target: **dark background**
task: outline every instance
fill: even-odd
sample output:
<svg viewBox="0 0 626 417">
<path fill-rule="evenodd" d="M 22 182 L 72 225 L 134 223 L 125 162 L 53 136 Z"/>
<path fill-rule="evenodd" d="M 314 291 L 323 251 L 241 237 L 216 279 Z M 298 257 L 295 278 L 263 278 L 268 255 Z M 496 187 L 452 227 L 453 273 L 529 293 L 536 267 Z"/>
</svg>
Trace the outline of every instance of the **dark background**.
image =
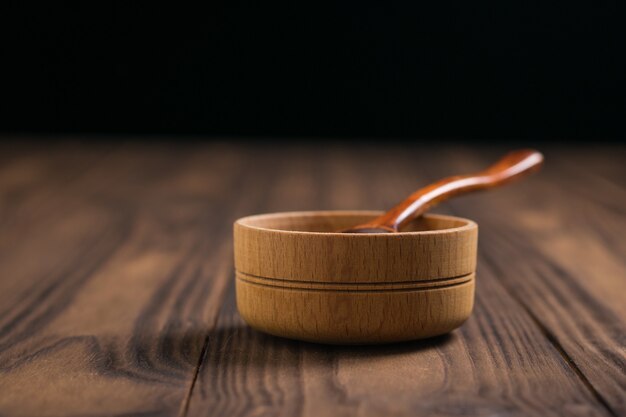
<svg viewBox="0 0 626 417">
<path fill-rule="evenodd" d="M 467 140 L 511 138 L 539 140 L 618 140 L 624 137 L 626 101 L 625 14 L 620 1 L 520 2 L 420 2 L 386 3 L 337 2 L 331 5 L 297 2 L 286 4 L 245 1 L 208 1 L 197 7 L 174 2 L 164 6 L 149 2 L 8 3 L 2 6 L 1 132 L 16 133 L 188 134 L 210 137 L 313 137 L 346 138 L 374 137 Z"/>
</svg>

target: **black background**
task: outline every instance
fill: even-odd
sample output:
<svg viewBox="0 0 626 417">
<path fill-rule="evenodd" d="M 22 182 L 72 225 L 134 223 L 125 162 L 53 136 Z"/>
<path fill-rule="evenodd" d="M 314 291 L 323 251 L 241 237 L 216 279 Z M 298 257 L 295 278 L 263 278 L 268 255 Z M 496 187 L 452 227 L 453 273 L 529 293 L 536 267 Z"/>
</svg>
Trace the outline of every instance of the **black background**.
<svg viewBox="0 0 626 417">
<path fill-rule="evenodd" d="M 206 2 L 197 7 L 175 2 L 164 5 L 148 2 L 5 3 L 2 12 L 1 132 L 203 135 L 209 137 L 312 137 L 345 138 L 376 137 L 472 140 L 510 138 L 540 140 L 618 140 L 625 135 L 624 120 L 626 105 L 625 10 L 618 1 L 528 2 L 416 2 L 388 3 L 336 2 L 332 4 L 293 2 L 286 4 L 245 1 Z"/>
</svg>

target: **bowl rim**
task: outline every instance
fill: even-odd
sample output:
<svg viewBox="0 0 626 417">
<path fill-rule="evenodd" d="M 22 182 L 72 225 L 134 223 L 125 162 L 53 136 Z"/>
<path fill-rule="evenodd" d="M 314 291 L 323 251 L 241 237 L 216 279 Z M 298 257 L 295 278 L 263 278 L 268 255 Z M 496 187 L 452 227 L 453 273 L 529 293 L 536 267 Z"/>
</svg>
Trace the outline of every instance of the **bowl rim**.
<svg viewBox="0 0 626 417">
<path fill-rule="evenodd" d="M 284 217 L 308 216 L 319 215 L 325 216 L 338 215 L 379 215 L 385 212 L 381 210 L 308 210 L 306 211 L 293 211 L 264 213 L 251 215 L 239 218 L 234 222 L 234 226 L 271 233 L 290 235 L 295 234 L 300 235 L 323 236 L 333 236 L 345 238 L 399 238 L 403 236 L 412 236 L 435 235 L 450 234 L 479 228 L 477 223 L 472 220 L 456 216 L 433 213 L 427 213 L 422 216 L 427 217 L 454 220 L 465 222 L 462 226 L 436 230 L 415 231 L 392 233 L 351 233 L 329 232 L 320 232 L 289 230 L 275 229 L 245 224 L 246 221 L 269 218 Z"/>
</svg>

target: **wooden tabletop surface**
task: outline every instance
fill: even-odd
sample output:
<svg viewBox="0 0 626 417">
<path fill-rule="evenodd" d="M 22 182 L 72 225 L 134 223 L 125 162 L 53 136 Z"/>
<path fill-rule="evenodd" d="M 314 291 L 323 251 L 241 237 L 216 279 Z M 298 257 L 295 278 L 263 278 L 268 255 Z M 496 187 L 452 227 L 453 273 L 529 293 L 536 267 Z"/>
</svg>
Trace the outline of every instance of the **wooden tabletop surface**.
<svg viewBox="0 0 626 417">
<path fill-rule="evenodd" d="M 6 139 L 0 146 L 0 416 L 464 416 L 626 416 L 626 146 L 555 146 L 544 149 L 547 164 L 541 173 L 506 188 L 456 199 L 432 210 L 472 218 L 480 227 L 476 301 L 472 317 L 452 334 L 434 339 L 385 346 L 333 347 L 280 339 L 250 330 L 239 317 L 233 300 L 232 221 L 238 217 L 259 212 L 325 209 L 384 209 L 394 204 L 419 187 L 443 176 L 475 170 L 495 161 L 506 148 L 433 147 L 314 144 L 147 141 L 105 141 L 94 141 L 32 142 Z"/>
</svg>

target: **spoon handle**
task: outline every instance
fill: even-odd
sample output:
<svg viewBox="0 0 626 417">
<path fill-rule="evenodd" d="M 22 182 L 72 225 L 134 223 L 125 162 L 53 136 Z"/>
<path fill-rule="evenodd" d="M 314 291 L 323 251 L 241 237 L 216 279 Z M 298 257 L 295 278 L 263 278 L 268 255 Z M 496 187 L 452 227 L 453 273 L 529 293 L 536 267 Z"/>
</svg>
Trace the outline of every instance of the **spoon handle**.
<svg viewBox="0 0 626 417">
<path fill-rule="evenodd" d="M 360 227 L 380 228 L 397 231 L 405 224 L 418 217 L 433 206 L 456 195 L 490 188 L 502 185 L 522 177 L 539 169 L 543 162 L 543 156 L 540 152 L 533 150 L 518 150 L 508 154 L 487 169 L 473 174 L 454 176 L 442 179 L 415 192 L 402 202 L 384 214 Z"/>
</svg>

